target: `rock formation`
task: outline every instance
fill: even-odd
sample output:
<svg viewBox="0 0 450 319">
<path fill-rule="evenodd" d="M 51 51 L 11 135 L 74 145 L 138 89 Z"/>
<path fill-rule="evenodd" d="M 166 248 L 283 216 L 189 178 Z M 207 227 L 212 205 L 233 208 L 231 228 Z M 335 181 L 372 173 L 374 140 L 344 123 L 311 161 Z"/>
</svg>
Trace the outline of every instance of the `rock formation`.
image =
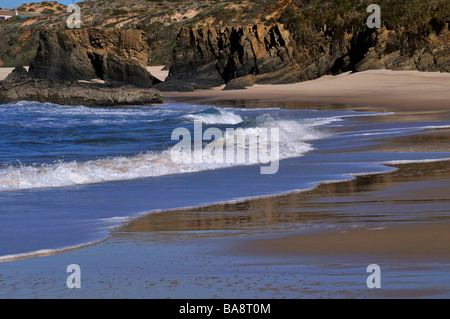
<svg viewBox="0 0 450 319">
<path fill-rule="evenodd" d="M 238 27 L 210 28 L 182 28 L 178 35 L 168 79 L 157 87 L 162 90 L 191 90 L 201 88 L 208 88 L 225 84 L 235 79 L 251 75 L 251 83 L 284 83 L 295 82 L 298 78 L 299 69 L 296 59 L 295 43 L 289 32 L 280 23 L 272 26 L 253 25 Z"/>
<path fill-rule="evenodd" d="M 59 81 L 55 81 L 47 79 L 38 79 L 30 77 L 27 71 L 22 67 L 17 67 L 5 80 L 0 82 L 0 101 L 4 102 L 23 101 L 27 101 L 46 102 L 65 105 L 104 106 L 131 105 L 149 105 L 163 102 L 160 92 L 154 89 L 144 88 L 139 88 L 132 86 L 123 86 L 111 87 L 104 84 L 90 84 L 77 82 Z"/>
<path fill-rule="evenodd" d="M 156 83 L 160 82 L 149 73 L 145 67 L 148 57 L 148 46 L 143 38 L 143 33 L 139 31 L 118 31 L 91 29 L 80 29 L 82 30 L 45 31 L 40 34 L 40 42 L 36 57 L 31 64 L 28 71 L 22 67 L 17 67 L 4 81 L 0 82 L 0 101 L 7 102 L 23 100 L 70 105 L 101 106 L 130 105 L 146 105 L 163 102 L 160 92 L 151 88 Z"/>
<path fill-rule="evenodd" d="M 339 40 L 332 32 L 328 32 L 325 28 L 321 33 L 317 34 L 316 50 L 311 50 L 307 47 L 299 46 L 299 64 L 302 70 L 300 74 L 300 81 L 312 80 L 325 75 L 336 75 L 347 71 L 358 72 L 373 69 L 406 70 L 413 70 L 431 72 L 450 72 L 450 40 L 449 23 L 446 22 L 429 34 L 422 34 L 418 40 L 417 35 L 413 37 L 405 30 L 393 30 L 386 27 L 375 29 L 362 28 L 351 33 L 345 33 Z"/>
<path fill-rule="evenodd" d="M 450 72 L 450 35 L 448 22 L 429 21 L 434 30 L 415 44 L 406 31 L 391 30 L 385 27 L 378 29 L 359 28 L 338 37 L 335 32 L 324 27 L 315 36 L 316 42 L 303 44 L 299 41 L 295 41 L 291 33 L 279 24 L 268 26 L 259 25 L 238 27 L 206 28 L 182 28 L 178 34 L 169 75 L 165 83 L 157 84 L 157 88 L 163 91 L 191 91 L 195 89 L 205 89 L 226 84 L 225 89 L 240 89 L 256 84 L 275 84 L 290 83 L 315 79 L 324 75 L 334 75 L 349 71 L 361 71 L 373 69 L 410 70 Z"/>
<path fill-rule="evenodd" d="M 362 71 L 370 69 L 415 70 L 429 72 L 450 72 L 450 23 L 431 20 L 430 23 L 433 27 L 433 31 L 425 38 L 422 44 L 416 44 L 405 36 L 402 40 L 396 31 L 383 28 L 378 30 L 372 35 L 371 40 L 375 45 L 369 47 L 366 53 L 362 59 L 356 63 L 354 67 L 355 71 Z"/>
<path fill-rule="evenodd" d="M 154 84 L 160 82 L 145 69 L 148 59 L 149 49 L 143 32 L 136 30 L 126 30 L 75 29 L 60 31 L 43 31 L 40 35 L 39 46 L 36 57 L 30 66 L 29 72 L 31 77 L 62 81 L 71 81 L 99 79 L 109 82 L 115 82 L 133 85 L 139 87 L 150 87 Z"/>
</svg>

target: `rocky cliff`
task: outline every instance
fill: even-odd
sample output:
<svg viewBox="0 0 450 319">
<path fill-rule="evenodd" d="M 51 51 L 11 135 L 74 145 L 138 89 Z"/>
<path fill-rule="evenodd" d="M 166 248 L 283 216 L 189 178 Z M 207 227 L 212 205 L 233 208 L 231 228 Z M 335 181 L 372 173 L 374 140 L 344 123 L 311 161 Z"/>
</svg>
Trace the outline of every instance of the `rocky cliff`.
<svg viewBox="0 0 450 319">
<path fill-rule="evenodd" d="M 149 73 L 145 68 L 148 57 L 148 46 L 141 31 L 135 30 L 125 31 L 90 29 L 80 30 L 48 31 L 41 32 L 39 38 L 39 47 L 35 58 L 30 65 L 29 71 L 22 67 L 17 67 L 4 81 L 0 82 L 0 101 L 7 102 L 23 100 L 71 105 L 100 106 L 131 105 L 147 105 L 163 102 L 159 91 L 151 88 L 155 83 L 161 82 Z"/>
<path fill-rule="evenodd" d="M 257 1 L 251 0 L 235 1 L 193 0 L 174 1 L 138 0 L 86 0 L 77 2 L 82 11 L 82 28 L 97 28 L 119 30 L 139 29 L 145 32 L 147 42 L 151 49 L 149 62 L 153 65 L 165 65 L 169 63 L 179 27 L 196 27 L 239 26 L 251 24 L 262 25 L 270 25 L 277 22 L 282 24 L 290 30 L 296 42 L 311 52 L 311 58 L 319 56 L 323 43 L 322 34 L 332 35 L 335 41 L 342 41 L 342 35 L 360 31 L 368 16 L 366 9 L 370 2 L 366 0 L 269 0 Z M 29 65 L 35 56 L 38 45 L 38 34 L 42 29 L 61 30 L 66 28 L 66 19 L 71 14 L 66 12 L 66 6 L 55 2 L 43 1 L 17 7 L 19 11 L 42 12 L 42 16 L 25 19 L 10 19 L 6 21 L 0 21 L 0 58 L 6 66 Z M 441 21 L 449 18 L 450 4 L 449 0 L 376 0 L 382 11 L 382 25 L 388 30 L 396 32 L 390 43 L 406 40 L 409 44 L 401 45 L 405 48 L 416 44 L 417 40 L 426 38 L 431 28 L 430 20 Z"/>
<path fill-rule="evenodd" d="M 302 71 L 299 77 L 299 81 L 311 80 L 326 75 L 336 75 L 347 71 L 357 72 L 372 69 L 407 70 L 414 70 L 430 72 L 450 72 L 450 35 L 448 22 L 441 22 L 440 27 L 433 29 L 430 33 L 425 32 L 420 36 L 409 34 L 407 30 L 396 30 L 386 27 L 378 29 L 369 29 L 365 27 L 346 31 L 339 37 L 331 30 L 327 30 L 326 26 L 316 34 L 314 47 L 305 42 L 301 42 L 298 46 L 298 62 Z"/>
<path fill-rule="evenodd" d="M 92 28 L 88 29 L 81 29 L 57 31 L 41 31 L 36 57 L 30 65 L 29 73 L 30 77 L 47 79 L 57 81 L 71 81 L 100 79 L 106 81 L 133 85 L 137 87 L 150 87 L 159 81 L 150 74 L 145 68 L 147 64 L 149 48 L 145 40 L 143 32 L 136 30 L 103 30 Z"/>
<path fill-rule="evenodd" d="M 223 85 L 239 78 L 251 76 L 251 83 L 269 83 L 276 84 L 293 82 L 297 81 L 300 70 L 297 62 L 295 42 L 290 33 L 280 23 L 271 26 L 257 25 L 250 25 L 238 27 L 208 28 L 182 28 L 178 34 L 168 79 L 157 87 L 164 90 L 189 90 Z"/>
<path fill-rule="evenodd" d="M 315 34 L 315 44 L 296 40 L 291 32 L 278 23 L 271 26 L 258 25 L 237 27 L 209 28 L 182 28 L 178 34 L 169 75 L 165 83 L 157 84 L 158 89 L 165 90 L 189 91 L 195 89 L 204 89 L 227 84 L 226 89 L 244 88 L 253 84 L 273 84 L 290 83 L 315 79 L 324 75 L 335 74 L 350 71 L 362 71 L 370 69 L 412 70 L 450 72 L 450 35 L 448 22 L 429 22 L 434 28 L 415 46 L 407 37 L 407 31 L 401 32 L 386 28 L 372 29 L 360 27 L 349 32 L 345 29 L 338 38 L 335 30 L 327 29 L 326 25 Z"/>
</svg>

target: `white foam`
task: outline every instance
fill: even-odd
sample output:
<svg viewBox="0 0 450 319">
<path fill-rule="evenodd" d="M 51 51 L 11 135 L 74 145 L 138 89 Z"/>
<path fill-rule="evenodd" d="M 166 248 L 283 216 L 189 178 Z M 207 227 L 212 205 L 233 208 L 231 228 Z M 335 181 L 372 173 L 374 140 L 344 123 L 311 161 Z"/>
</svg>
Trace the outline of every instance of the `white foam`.
<svg viewBox="0 0 450 319">
<path fill-rule="evenodd" d="M 449 129 L 450 127 L 450 125 L 443 125 L 441 126 L 427 126 L 423 128 L 425 129 Z"/>
<path fill-rule="evenodd" d="M 218 109 L 216 110 L 221 113 L 217 114 L 209 114 L 205 113 L 189 114 L 184 116 L 184 118 L 193 120 L 194 121 L 200 121 L 205 124 L 228 124 L 233 125 L 238 124 L 243 122 L 243 119 L 238 115 L 230 111 L 227 111 L 223 109 Z"/>
<path fill-rule="evenodd" d="M 208 158 L 201 163 L 184 163 L 174 158 L 170 148 L 161 152 L 149 152 L 129 157 L 123 156 L 80 162 L 76 161 L 68 162 L 57 162 L 52 164 L 9 166 L 0 170 L 0 191 L 23 190 L 27 189 L 61 187 L 118 181 L 177 174 L 196 172 L 221 168 L 237 165 L 232 163 L 216 163 Z M 270 118 L 255 127 L 243 128 L 246 136 L 261 136 L 261 131 L 265 128 L 278 128 L 280 133 L 279 156 L 272 160 L 278 160 L 302 156 L 313 148 L 309 141 L 327 136 L 315 127 L 337 120 L 332 118 L 316 119 L 310 119 L 299 122 L 291 120 L 275 120 Z M 223 116 L 226 120 L 239 119 L 231 112 L 224 112 L 219 118 Z M 239 146 L 236 140 L 235 149 Z M 207 152 L 202 156 L 208 156 Z M 222 143 L 218 139 L 217 143 Z"/>
<path fill-rule="evenodd" d="M 420 159 L 402 160 L 395 160 L 391 161 L 383 162 L 383 164 L 389 164 L 393 165 L 398 164 L 404 164 L 423 163 L 430 163 L 444 161 L 450 161 L 450 158 L 442 158 L 438 159 Z"/>
<path fill-rule="evenodd" d="M 13 254 L 8 255 L 0 256 L 0 263 L 7 262 L 15 261 L 21 259 L 29 258 L 34 257 L 41 257 L 53 255 L 69 251 L 75 250 L 86 247 L 94 245 L 102 242 L 108 238 L 103 239 L 83 244 L 76 245 L 68 247 L 57 249 L 43 249 L 25 253 Z"/>
</svg>

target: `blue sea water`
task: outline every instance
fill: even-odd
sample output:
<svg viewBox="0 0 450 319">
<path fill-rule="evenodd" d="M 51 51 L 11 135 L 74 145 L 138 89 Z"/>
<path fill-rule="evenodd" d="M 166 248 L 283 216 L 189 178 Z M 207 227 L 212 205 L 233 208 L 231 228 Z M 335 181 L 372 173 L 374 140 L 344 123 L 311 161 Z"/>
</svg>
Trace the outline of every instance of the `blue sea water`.
<svg viewBox="0 0 450 319">
<path fill-rule="evenodd" d="M 0 105 L 0 261 L 58 251 L 107 239 L 112 228 L 140 215 L 164 210 L 205 205 L 273 195 L 314 188 L 321 182 L 348 180 L 357 174 L 384 172 L 394 169 L 382 164 L 390 162 L 430 161 L 450 158 L 450 153 L 390 153 L 358 151 L 358 147 L 376 143 L 379 138 L 409 135 L 426 130 L 450 127 L 450 121 L 364 121 L 369 116 L 381 119 L 390 113 L 362 112 L 347 110 L 291 110 L 279 108 L 238 108 L 172 103 L 149 107 L 89 108 L 82 106 L 65 106 L 46 103 L 20 102 Z M 224 132 L 230 128 L 241 128 L 248 136 L 257 135 L 264 128 L 278 128 L 280 133 L 280 170 L 274 175 L 260 175 L 260 165 L 247 165 L 212 163 L 173 163 L 170 150 L 179 142 L 172 139 L 172 131 L 183 126 L 193 132 L 195 121 L 201 122 L 204 129 L 217 128 Z"/>
</svg>

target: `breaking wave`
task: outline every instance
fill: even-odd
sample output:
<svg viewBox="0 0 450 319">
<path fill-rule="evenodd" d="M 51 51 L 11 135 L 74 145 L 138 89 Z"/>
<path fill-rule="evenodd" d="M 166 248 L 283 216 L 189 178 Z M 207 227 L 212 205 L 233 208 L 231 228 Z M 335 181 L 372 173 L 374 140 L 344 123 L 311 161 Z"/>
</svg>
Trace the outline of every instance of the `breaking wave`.
<svg viewBox="0 0 450 319">
<path fill-rule="evenodd" d="M 203 163 L 185 163 L 176 158 L 176 153 L 172 152 L 173 147 L 169 147 L 161 151 L 148 151 L 132 156 L 116 156 L 86 161 L 60 161 L 49 164 L 17 165 L 8 165 L 0 171 L 0 191 L 20 190 L 38 188 L 63 187 L 151 177 L 166 175 L 189 173 L 216 169 L 239 164 L 214 161 L 211 154 L 203 152 Z M 234 124 L 233 128 L 241 128 L 250 141 L 252 137 L 261 137 L 266 129 L 279 128 L 279 155 L 271 160 L 280 160 L 293 157 L 299 157 L 312 150 L 313 146 L 307 142 L 327 136 L 318 127 L 340 119 L 334 117 L 326 118 L 295 120 L 278 120 L 268 115 L 260 115 L 248 120 L 229 110 L 212 108 L 202 112 L 185 115 L 182 117 L 191 121 L 201 121 L 206 124 Z M 223 146 L 228 133 L 223 129 L 223 136 L 212 142 L 216 145 Z M 236 151 L 242 145 L 235 141 L 234 147 Z M 247 155 L 250 145 L 245 144 Z M 197 150 L 193 150 L 193 155 Z"/>
</svg>

